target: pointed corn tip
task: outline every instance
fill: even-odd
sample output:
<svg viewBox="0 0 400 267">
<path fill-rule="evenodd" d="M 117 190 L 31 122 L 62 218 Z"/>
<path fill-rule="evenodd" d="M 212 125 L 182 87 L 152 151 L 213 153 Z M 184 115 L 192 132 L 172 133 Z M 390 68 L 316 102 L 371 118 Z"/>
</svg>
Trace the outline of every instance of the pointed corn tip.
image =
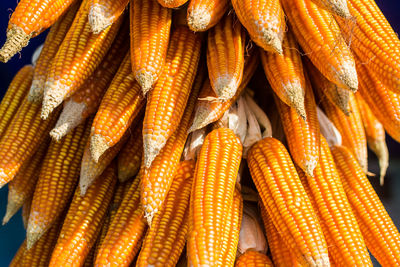
<svg viewBox="0 0 400 267">
<path fill-rule="evenodd" d="M 342 65 L 338 72 L 337 77 L 341 84 L 342 85 L 338 84 L 340 87 L 341 85 L 344 87 L 352 91 L 352 92 L 356 92 L 358 89 L 358 81 L 357 72 L 355 66 L 352 62 L 348 62 L 348 63 Z"/>
<path fill-rule="evenodd" d="M 155 140 L 151 134 L 144 134 L 143 136 L 144 156 L 144 163 L 146 168 L 150 168 L 151 165 L 153 161 L 159 153 L 164 146 L 167 140 L 163 137 L 160 137 Z"/>
<path fill-rule="evenodd" d="M 39 103 L 42 101 L 43 97 L 43 87 L 38 84 L 37 80 L 33 80 L 32 83 L 30 90 L 28 94 L 28 101 L 32 103 Z"/>
<path fill-rule="evenodd" d="M 105 139 L 102 135 L 98 134 L 96 134 L 92 136 L 90 140 L 90 149 L 91 155 L 96 164 L 99 160 L 106 150 L 110 148 Z"/>
<path fill-rule="evenodd" d="M 150 229 L 154 215 L 157 213 L 157 210 L 154 210 L 150 209 L 153 210 L 149 212 L 147 211 L 144 212 L 144 217 L 146 220 L 149 227 Z"/>
<path fill-rule="evenodd" d="M 95 5 L 91 5 L 88 16 L 88 19 L 91 31 L 95 34 L 99 34 L 100 33 L 112 24 L 112 22 L 108 19 L 106 14 L 107 10 L 104 6 L 97 4 L 93 4 Z"/>
<path fill-rule="evenodd" d="M 45 121 L 54 110 L 57 107 L 61 104 L 66 96 L 67 88 L 66 86 L 62 85 L 61 85 L 59 81 L 46 81 L 46 85 L 45 86 L 43 99 L 41 113 L 41 118 Z"/>
<path fill-rule="evenodd" d="M 23 47 L 27 46 L 31 37 L 31 35 L 26 34 L 21 28 L 13 24 L 9 30 L 7 30 L 7 37 L 6 41 L 3 46 L 0 50 L 0 61 L 6 63 L 7 63 L 9 59 L 15 55 L 16 53 L 20 52 Z"/>
<path fill-rule="evenodd" d="M 307 160 L 304 165 L 304 170 L 307 175 L 307 176 L 312 177 L 314 177 L 314 170 L 318 164 L 318 160 L 316 159 L 310 159 L 312 160 Z"/>
<path fill-rule="evenodd" d="M 195 115 L 192 124 L 189 129 L 188 132 L 189 133 L 193 132 L 206 126 L 211 123 L 212 123 L 208 117 L 210 113 L 209 111 L 203 108 L 202 108 L 195 111 Z"/>
<path fill-rule="evenodd" d="M 138 72 L 137 70 L 135 77 L 140 86 L 141 86 L 144 97 L 147 93 L 152 87 L 154 82 L 154 78 L 152 74 L 150 72 L 143 70 L 139 70 Z"/>
<path fill-rule="evenodd" d="M 63 124 L 57 128 L 52 129 L 50 132 L 50 134 L 51 138 L 57 142 L 58 142 L 66 135 L 68 127 L 67 124 Z"/>
<path fill-rule="evenodd" d="M 188 13 L 187 20 L 189 28 L 193 31 L 205 31 L 207 28 L 211 20 L 211 15 L 209 11 L 207 9 L 203 8 L 195 8 L 197 9 L 193 9 Z"/>
<path fill-rule="evenodd" d="M 36 225 L 29 222 L 28 221 L 28 225 L 26 234 L 27 246 L 27 250 L 30 250 L 41 237 L 45 232 L 44 230 Z"/>
<path fill-rule="evenodd" d="M 277 53 L 281 55 L 283 54 L 282 41 L 282 40 L 274 30 L 266 28 L 263 28 L 262 31 L 262 35 L 261 35 L 263 42 L 262 46 L 264 50 L 273 52 Z"/>
<path fill-rule="evenodd" d="M 87 107 L 85 103 L 75 102 L 72 98 L 64 103 L 64 106 L 56 124 L 55 128 L 50 131 L 50 135 L 54 140 L 58 141 L 62 139 L 66 135 L 76 127 L 83 122 L 85 118 L 81 115 L 86 111 Z"/>
<path fill-rule="evenodd" d="M 238 88 L 238 87 L 235 80 L 231 76 L 229 77 L 219 77 L 215 82 L 215 86 L 214 90 L 220 100 L 226 101 L 232 98 L 235 94 Z"/>
<path fill-rule="evenodd" d="M 9 222 L 9 221 L 21 207 L 21 206 L 16 203 L 13 201 L 8 201 L 7 203 L 6 212 L 5 216 L 4 216 L 2 221 L 2 225 L 4 225 Z"/>
</svg>

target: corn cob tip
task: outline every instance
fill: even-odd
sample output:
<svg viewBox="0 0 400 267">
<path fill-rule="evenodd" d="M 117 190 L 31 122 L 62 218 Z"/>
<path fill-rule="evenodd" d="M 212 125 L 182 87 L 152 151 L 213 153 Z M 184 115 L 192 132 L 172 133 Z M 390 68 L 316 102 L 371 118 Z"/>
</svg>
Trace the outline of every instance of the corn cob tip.
<svg viewBox="0 0 400 267">
<path fill-rule="evenodd" d="M 187 21 L 188 25 L 191 30 L 196 32 L 199 31 L 205 31 L 211 20 L 211 15 L 209 11 L 205 8 L 202 8 L 198 7 L 198 8 L 191 10 L 193 11 L 188 11 L 187 17 Z"/>
<path fill-rule="evenodd" d="M 7 63 L 9 59 L 15 55 L 16 53 L 20 52 L 23 47 L 27 46 L 31 37 L 32 36 L 27 34 L 19 27 L 14 25 L 13 24 L 9 30 L 7 30 L 7 36 L 6 41 L 3 46 L 0 50 L 0 61 L 6 63 Z"/>
<path fill-rule="evenodd" d="M 314 177 L 314 170 L 318 164 L 318 158 L 314 158 L 306 161 L 304 165 L 305 166 L 305 170 L 304 170 L 308 177 Z"/>
<path fill-rule="evenodd" d="M 100 158 L 106 150 L 110 148 L 105 139 L 102 135 L 98 134 L 96 134 L 92 136 L 90 140 L 90 149 L 91 155 L 96 164 L 98 162 Z"/>
<path fill-rule="evenodd" d="M 43 97 L 43 88 L 41 87 L 36 79 L 35 78 L 32 82 L 32 84 L 28 94 L 28 101 L 32 103 L 39 103 L 42 101 Z"/>
<path fill-rule="evenodd" d="M 350 19 L 352 17 L 349 10 L 347 5 L 347 1 L 335 1 L 335 4 L 332 4 L 332 6 L 330 8 L 335 14 L 341 17 L 346 19 Z"/>
<path fill-rule="evenodd" d="M 156 209 L 151 209 L 150 213 L 145 206 L 144 218 L 146 219 L 146 220 L 149 227 L 151 227 L 152 222 L 154 215 L 159 211 Z"/>
<path fill-rule="evenodd" d="M 155 140 L 153 139 L 151 135 L 147 134 L 144 134 L 143 137 L 144 158 L 144 166 L 149 169 L 151 165 L 156 156 L 158 155 L 160 151 L 164 146 L 167 140 L 165 138 L 161 137 L 160 137 Z"/>
<path fill-rule="evenodd" d="M 195 113 L 195 117 L 194 115 L 193 121 L 188 131 L 188 133 L 190 133 L 200 129 L 206 126 L 210 123 L 211 123 L 208 118 L 209 112 L 205 109 L 198 109 Z"/>
<path fill-rule="evenodd" d="M 65 103 L 62 113 L 60 115 L 55 127 L 50 131 L 50 135 L 53 140 L 59 141 L 67 134 L 77 126 L 83 122 L 82 114 L 86 109 L 86 104 L 76 102 L 71 99 Z"/>
<path fill-rule="evenodd" d="M 106 16 L 107 9 L 106 7 L 99 4 L 92 4 L 89 10 L 88 19 L 91 31 L 96 34 L 100 33 L 112 24 L 112 21 Z"/>
<path fill-rule="evenodd" d="M 63 102 L 65 96 L 65 92 L 67 91 L 65 86 L 63 85 L 58 81 L 55 82 L 51 80 L 50 81 L 46 81 L 46 85 L 45 86 L 43 99 L 41 113 L 41 118 L 45 121 L 54 110 L 57 107 Z"/>
<path fill-rule="evenodd" d="M 21 206 L 16 203 L 16 202 L 8 200 L 6 209 L 6 213 L 5 214 L 2 221 L 2 225 L 4 225 L 8 223 L 8 222 L 15 214 L 19 209 Z"/>
<path fill-rule="evenodd" d="M 44 229 L 35 224 L 30 221 L 29 220 L 26 232 L 27 248 L 27 250 L 30 250 L 41 237 L 45 232 Z"/>
<path fill-rule="evenodd" d="M 356 92 L 358 89 L 358 83 L 357 72 L 354 64 L 348 63 L 342 65 L 337 74 L 339 79 L 343 84 L 345 86 L 353 92 Z"/>
<path fill-rule="evenodd" d="M 385 140 L 368 140 L 368 144 L 370 148 L 377 156 L 380 169 L 380 185 L 383 186 L 384 184 L 384 178 L 389 165 L 389 154 L 387 146 Z"/>
<path fill-rule="evenodd" d="M 276 32 L 275 30 L 266 28 L 263 28 L 262 31 L 262 37 L 264 41 L 264 43 L 268 45 L 271 52 L 273 52 L 277 53 L 281 55 L 283 54 L 282 41 L 282 40 Z M 263 46 L 264 50 L 266 49 Z"/>
<path fill-rule="evenodd" d="M 138 82 L 142 89 L 142 90 L 144 97 L 147 93 L 152 87 L 154 82 L 154 78 L 152 74 L 150 72 L 143 70 L 139 70 L 138 72 L 137 70 L 135 77 L 137 82 Z"/>
<path fill-rule="evenodd" d="M 237 88 L 235 79 L 232 79 L 232 76 L 228 77 L 228 75 L 225 77 L 220 77 L 216 79 L 214 85 L 215 83 L 214 89 L 217 95 L 220 100 L 226 101 L 230 99 L 235 95 Z"/>
<path fill-rule="evenodd" d="M 307 116 L 305 108 L 305 99 L 303 94 L 302 85 L 299 83 L 289 82 L 291 83 L 286 83 L 284 87 L 286 92 L 287 92 L 291 107 L 295 109 L 296 113 L 306 122 Z"/>
</svg>

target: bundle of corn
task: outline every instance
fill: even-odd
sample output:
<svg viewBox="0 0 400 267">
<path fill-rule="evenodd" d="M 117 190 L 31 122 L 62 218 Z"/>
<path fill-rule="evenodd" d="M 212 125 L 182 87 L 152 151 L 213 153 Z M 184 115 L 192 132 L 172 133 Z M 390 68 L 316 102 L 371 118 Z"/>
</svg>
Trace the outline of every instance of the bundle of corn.
<svg viewBox="0 0 400 267">
<path fill-rule="evenodd" d="M 10 266 L 129 266 L 135 262 L 139 266 L 259 266 L 372 266 L 369 250 L 383 266 L 400 266 L 400 234 L 367 179 L 368 172 L 367 143 L 379 158 L 381 183 L 388 167 L 388 155 L 384 132 L 400 142 L 400 41 L 373 0 L 269 0 L 117 0 L 21 0 L 10 19 L 6 42 L 0 50 L 0 60 L 6 62 L 46 28 L 51 28 L 38 58 L 17 73 L 0 105 L 0 186 L 10 185 L 5 224 L 22 206 L 27 235 Z"/>
</svg>

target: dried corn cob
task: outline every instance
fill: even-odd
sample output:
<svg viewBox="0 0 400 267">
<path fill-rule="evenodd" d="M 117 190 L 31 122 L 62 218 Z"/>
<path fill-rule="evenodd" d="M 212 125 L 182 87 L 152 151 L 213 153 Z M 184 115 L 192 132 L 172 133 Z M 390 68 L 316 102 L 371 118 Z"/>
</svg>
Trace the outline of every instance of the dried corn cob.
<svg viewBox="0 0 400 267">
<path fill-rule="evenodd" d="M 303 185 L 312 203 L 317 214 L 328 245 L 328 250 L 333 261 L 339 266 L 372 266 L 368 252 L 358 225 L 341 183 L 337 170 L 327 142 L 325 138 L 321 137 L 321 149 L 319 163 L 315 170 L 315 177 L 308 176 L 299 169 L 298 172 Z"/>
<path fill-rule="evenodd" d="M 319 0 L 319 2 L 327 8 L 330 12 L 346 19 L 352 18 L 351 17 L 351 15 L 349 9 L 347 5 L 347 0 Z"/>
<path fill-rule="evenodd" d="M 142 89 L 144 96 L 148 92 L 157 81 L 163 69 L 165 63 L 169 41 L 171 24 L 171 10 L 159 5 L 156 0 L 131 0 L 130 10 L 131 38 L 131 54 L 132 70 L 135 77 Z"/>
<path fill-rule="evenodd" d="M 398 36 L 394 31 L 374 1 L 370 0 L 360 1 L 362 0 L 347 0 L 349 9 L 351 14 L 355 19 L 355 23 L 351 23 L 338 17 L 337 20 L 345 37 L 349 42 L 353 51 L 371 72 L 375 73 L 387 89 L 400 93 L 400 69 L 399 65 L 400 61 L 400 42 Z"/>
<path fill-rule="evenodd" d="M 88 16 L 88 20 L 90 27 L 91 31 L 96 34 L 99 34 L 112 24 L 117 21 L 117 20 L 121 15 L 125 9 L 129 2 L 129 0 L 91 0 L 90 4 Z"/>
<path fill-rule="evenodd" d="M 128 266 L 131 262 L 140 248 L 141 240 L 144 235 L 146 228 L 146 224 L 143 210 L 140 206 L 139 185 L 142 173 L 142 168 L 138 175 L 135 179 L 126 193 L 122 202 L 113 220 L 112 221 L 105 238 L 97 254 L 95 262 L 95 266 Z"/>
<path fill-rule="evenodd" d="M 276 139 L 267 137 L 255 144 L 250 150 L 248 154 L 248 162 L 251 175 L 259 192 L 263 203 L 273 223 L 280 233 L 285 244 L 290 247 L 299 262 L 311 266 L 329 266 L 328 250 L 319 222 L 300 180 L 288 153 L 282 144 Z"/>
<path fill-rule="evenodd" d="M 7 32 L 7 38 L 5 43 L 0 50 L 0 61 L 6 62 L 23 48 L 28 45 L 29 39 L 36 36 L 45 30 L 58 20 L 58 19 L 76 0 L 21 0 L 18 4 L 9 21 Z"/>
<path fill-rule="evenodd" d="M 227 224 L 227 220 L 226 216 L 229 212 L 229 208 L 233 200 L 235 185 L 242 153 L 242 147 L 238 138 L 234 135 L 233 131 L 227 128 L 218 128 L 207 135 L 200 152 L 196 165 L 194 180 L 192 187 L 189 218 L 189 230 L 187 244 L 189 265 L 197 266 L 202 265 L 214 266 L 218 263 L 225 234 L 224 231 Z"/>
<path fill-rule="evenodd" d="M 190 2 L 187 11 L 187 23 L 189 27 L 192 31 L 206 31 L 217 24 L 223 16 L 226 11 L 228 7 L 229 1 L 227 0 L 190 0 Z"/>
<path fill-rule="evenodd" d="M 85 196 L 81 196 L 79 186 L 75 191 L 75 193 L 62 227 L 57 243 L 52 254 L 49 266 L 78 266 L 82 265 L 91 248 L 94 244 L 98 234 L 101 229 L 100 226 L 106 213 L 108 206 L 111 201 L 116 181 L 117 181 L 116 172 L 116 164 L 111 164 L 103 173 L 103 174 L 88 190 Z"/>
<path fill-rule="evenodd" d="M 20 267 L 26 250 L 26 240 L 24 240 L 22 244 L 20 246 L 18 250 L 14 256 L 10 264 L 9 263 L 9 267 Z"/>
<path fill-rule="evenodd" d="M 133 130 L 131 135 L 128 140 L 124 146 L 121 150 L 118 156 L 118 177 L 119 181 L 123 182 L 133 177 L 137 174 L 140 169 L 143 151 L 143 144 L 141 123 L 139 123 Z"/>
<path fill-rule="evenodd" d="M 162 209 L 155 215 L 150 228 L 145 236 L 142 248 L 137 261 L 137 266 L 175 266 L 185 245 L 187 230 L 188 232 L 189 200 L 195 164 L 193 160 L 184 161 L 179 164 L 178 170 L 175 176 Z"/>
<path fill-rule="evenodd" d="M 384 266 L 396 266 L 400 264 L 400 235 L 374 190 L 354 157 L 348 149 L 344 147 L 335 146 L 331 149 L 343 186 L 353 210 L 368 248 L 377 260 Z"/>
<path fill-rule="evenodd" d="M 51 63 L 57 52 L 69 29 L 74 19 L 76 14 L 79 7 L 80 1 L 78 1 L 70 7 L 66 14 L 61 17 L 51 28 L 47 36 L 44 44 L 38 59 L 36 63 L 31 87 L 28 96 L 29 101 L 33 102 L 38 103 L 42 101 L 45 84 L 48 71 L 51 65 Z"/>
<path fill-rule="evenodd" d="M 13 179 L 25 161 L 29 159 L 34 153 L 47 136 L 49 130 L 54 124 L 58 114 L 58 111 L 53 114 L 48 120 L 44 121 L 40 120 L 40 104 L 30 103 L 25 97 L 9 125 L 8 128 L 0 142 L 0 158 L 2 159 L 0 162 L 0 188 Z"/>
<path fill-rule="evenodd" d="M 377 155 L 379 161 L 380 171 L 380 184 L 383 185 L 384 181 L 384 177 L 389 164 L 389 154 L 385 139 L 385 130 L 383 126 L 373 114 L 370 108 L 360 94 L 356 93 L 355 95 L 360 113 L 362 119 L 369 148 Z"/>
<path fill-rule="evenodd" d="M 201 42 L 200 36 L 193 33 L 185 26 L 178 26 L 172 34 L 171 41 L 167 54 L 166 63 L 155 87 L 148 96 L 143 128 L 144 163 L 146 168 L 149 168 L 153 160 L 164 146 L 168 139 L 177 128 L 182 117 L 190 92 L 195 76 L 199 59 Z"/>
<path fill-rule="evenodd" d="M 268 80 L 272 88 L 281 101 L 296 110 L 297 114 L 305 120 L 307 116 L 305 108 L 304 99 L 306 89 L 306 80 L 305 82 L 303 67 L 297 44 L 295 39 L 291 32 L 287 32 L 283 41 L 283 50 L 282 54 L 278 54 L 269 52 L 262 51 L 260 52 L 264 70 Z"/>
<path fill-rule="evenodd" d="M 291 155 L 293 159 L 309 176 L 313 176 L 313 172 L 318 163 L 320 147 L 320 132 L 315 100 L 310 83 L 307 78 L 305 88 L 306 92 L 305 99 L 305 109 L 306 119 L 304 120 L 295 110 L 291 108 L 275 96 L 275 100 L 281 119 L 286 138 Z"/>
<path fill-rule="evenodd" d="M 100 156 L 108 149 L 112 147 L 119 142 L 123 135 L 140 112 L 145 103 L 145 101 L 140 91 L 140 85 L 136 82 L 132 73 L 129 52 L 125 57 L 110 86 L 107 90 L 102 100 L 92 125 L 90 141 L 90 149 L 92 157 L 95 162 L 99 161 Z"/>
<path fill-rule="evenodd" d="M 59 140 L 81 123 L 92 114 L 95 113 L 107 88 L 111 82 L 129 48 L 128 35 L 129 35 L 128 24 L 124 23 L 121 27 L 112 45 L 103 60 L 98 67 L 93 73 L 72 96 L 71 98 L 64 102 L 63 110 L 54 129 L 50 133 L 53 139 Z"/>
<path fill-rule="evenodd" d="M 90 130 L 88 125 L 80 125 L 74 131 L 69 134 L 59 143 L 52 141 L 45 157 L 43 163 L 33 197 L 31 210 L 27 230 L 27 241 L 28 249 L 33 246 L 38 239 L 47 231 L 64 210 L 68 204 L 78 181 L 79 169 L 85 143 L 87 139 Z"/>
<path fill-rule="evenodd" d="M 211 86 L 218 97 L 224 100 L 228 100 L 234 96 L 242 80 L 244 64 L 244 49 L 246 37 L 244 30 L 240 24 L 241 23 L 234 23 L 233 14 L 227 15 L 214 27 L 209 31 L 207 39 L 207 60 L 208 72 Z"/>
<path fill-rule="evenodd" d="M 358 88 L 357 74 L 353 57 L 350 50 L 341 34 L 338 24 L 330 13 L 313 0 L 303 0 L 297 1 L 283 0 L 282 3 L 296 38 L 302 48 L 308 57 L 323 75 L 331 81 L 341 87 L 354 91 Z"/>
<path fill-rule="evenodd" d="M 159 4 L 163 6 L 163 7 L 172 8 L 176 8 L 185 4 L 188 0 L 157 0 Z"/>
<path fill-rule="evenodd" d="M 280 1 L 276 0 L 267 1 L 263 0 L 231 0 L 233 7 L 240 21 L 249 33 L 251 38 L 256 44 L 264 49 L 264 50 L 276 53 L 282 54 L 282 42 L 284 35 L 286 25 L 284 17 L 284 13 Z"/>
<path fill-rule="evenodd" d="M 3 136 L 19 108 L 22 103 L 26 97 L 30 85 L 31 85 L 34 69 L 32 65 L 26 65 L 18 71 L 18 72 L 14 77 L 1 101 L 0 106 L 0 115 L 2 119 L 0 121 L 0 138 Z"/>
<path fill-rule="evenodd" d="M 235 264 L 235 267 L 243 267 L 247 266 L 262 267 L 273 267 L 274 265 L 267 255 L 261 253 L 256 251 L 249 250 L 242 255 L 238 258 Z"/>
<path fill-rule="evenodd" d="M 43 104 L 41 118 L 46 119 L 55 107 L 61 104 L 65 99 L 73 94 L 95 70 L 110 47 L 114 39 L 123 20 L 121 18 L 109 28 L 98 34 L 93 34 L 90 29 L 87 17 L 91 0 L 84 0 L 78 11 L 72 24 L 52 62 L 48 70 L 44 89 Z"/>
<path fill-rule="evenodd" d="M 31 159 L 25 162 L 13 180 L 9 183 L 8 188 L 8 197 L 6 213 L 3 219 L 3 225 L 7 223 L 12 216 L 28 201 L 32 198 L 39 175 L 40 170 L 43 158 L 46 154 L 49 142 L 46 140 L 38 149 Z"/>
<path fill-rule="evenodd" d="M 24 227 L 24 229 L 27 229 L 28 222 L 29 220 L 31 207 L 33 196 L 32 196 L 26 201 L 25 202 L 22 207 L 22 219 Z"/>
</svg>

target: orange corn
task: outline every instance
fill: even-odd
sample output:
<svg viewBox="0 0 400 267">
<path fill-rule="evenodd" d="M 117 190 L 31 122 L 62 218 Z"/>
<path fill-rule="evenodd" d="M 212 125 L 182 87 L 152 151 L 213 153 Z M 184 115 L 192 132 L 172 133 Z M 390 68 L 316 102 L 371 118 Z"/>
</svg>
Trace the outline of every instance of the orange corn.
<svg viewBox="0 0 400 267">
<path fill-rule="evenodd" d="M 238 258 L 235 264 L 235 267 L 243 267 L 247 266 L 262 267 L 273 267 L 274 265 L 267 255 L 261 253 L 256 251 L 249 250 L 242 255 Z"/>
<path fill-rule="evenodd" d="M 227 0 L 190 0 L 190 2 L 187 11 L 187 23 L 189 27 L 192 31 L 206 31 L 217 24 L 223 16 L 226 11 L 228 7 L 229 1 Z"/>
<path fill-rule="evenodd" d="M 79 266 L 83 264 L 91 248 L 94 244 L 97 236 L 101 229 L 100 226 L 106 214 L 108 206 L 111 201 L 116 181 L 117 181 L 115 164 L 111 164 L 103 173 L 101 177 L 90 187 L 84 196 L 81 196 L 80 188 L 77 188 L 65 219 L 55 248 L 52 254 L 49 266 Z"/>
<path fill-rule="evenodd" d="M 0 121 L 0 137 L 2 137 L 5 132 L 10 124 L 20 106 L 23 102 L 26 97 L 30 85 L 32 80 L 34 69 L 32 65 L 26 65 L 18 71 L 18 72 L 14 77 L 1 101 L 0 106 L 0 115 L 2 119 Z"/>
<path fill-rule="evenodd" d="M 284 13 L 280 1 L 276 0 L 267 1 L 263 0 L 231 0 L 233 7 L 240 21 L 247 30 L 251 38 L 256 44 L 264 49 L 264 50 L 276 53 L 282 54 L 282 41 L 284 36 L 286 25 L 284 17 Z"/>
<path fill-rule="evenodd" d="M 141 170 L 126 193 L 119 208 L 113 219 L 102 244 L 98 251 L 95 262 L 95 266 L 129 266 L 131 262 L 140 248 L 141 240 L 144 235 L 146 228 L 145 218 L 143 216 L 143 210 L 140 206 L 139 183 L 142 175 Z"/>
<path fill-rule="evenodd" d="M 171 16 L 172 12 L 170 9 L 163 7 L 155 0 L 131 0 L 130 10 L 131 40 L 131 54 L 132 70 L 135 78 L 141 86 L 144 96 L 150 90 L 157 81 L 163 69 L 166 59 L 169 42 L 171 23 Z"/>
<path fill-rule="evenodd" d="M 341 134 L 343 143 L 343 145 L 349 148 L 354 154 L 358 160 L 364 171 L 367 171 L 368 165 L 368 161 L 367 142 L 364 128 L 359 109 L 354 95 L 352 93 L 349 97 L 349 109 L 350 113 L 348 117 L 338 108 L 329 101 L 322 98 L 320 101 L 325 112 L 328 117 L 334 124 Z"/>
<path fill-rule="evenodd" d="M 321 149 L 319 163 L 315 171 L 314 177 L 307 176 L 299 169 L 299 175 L 305 188 L 318 216 L 328 245 L 328 249 L 332 259 L 338 266 L 373 266 L 370 258 L 357 222 L 347 198 L 334 163 L 328 144 L 325 139 L 321 136 Z"/>
<path fill-rule="evenodd" d="M 165 7 L 170 8 L 176 8 L 183 5 L 184 4 L 189 0 L 157 0 L 159 4 Z"/>
<path fill-rule="evenodd" d="M 261 51 L 261 57 L 264 70 L 268 80 L 275 94 L 286 104 L 291 107 L 305 120 L 307 115 L 305 108 L 304 99 L 306 84 L 301 58 L 296 41 L 291 32 L 287 32 L 283 41 L 283 50 L 282 54 L 278 54 L 269 52 Z"/>
<path fill-rule="evenodd" d="M 90 144 L 91 155 L 96 163 L 102 154 L 108 149 L 118 143 L 135 118 L 140 112 L 145 103 L 144 99 L 141 93 L 140 86 L 135 80 L 132 73 L 129 52 L 125 57 L 111 84 L 107 90 L 102 100 L 92 125 Z"/>
<path fill-rule="evenodd" d="M 45 157 L 43 163 L 33 197 L 30 215 L 27 230 L 27 240 L 28 248 L 32 247 L 35 242 L 47 231 L 64 210 L 68 204 L 78 181 L 80 162 L 82 157 L 84 145 L 87 139 L 89 131 L 89 126 L 85 130 L 85 125 L 81 125 L 68 135 L 59 143 L 52 141 Z"/>
<path fill-rule="evenodd" d="M 320 145 L 320 132 L 315 100 L 311 86 L 308 80 L 306 86 L 305 104 L 306 120 L 305 120 L 294 110 L 277 98 L 275 100 L 281 119 L 290 153 L 293 159 L 309 176 L 313 176 L 313 170 L 318 164 Z"/>
<path fill-rule="evenodd" d="M 20 267 L 26 250 L 26 240 L 24 240 L 22 244 L 20 246 L 18 250 L 14 256 L 10 264 L 9 263 L 9 267 Z"/>
<path fill-rule="evenodd" d="M 56 111 L 48 120 L 44 121 L 40 120 L 40 104 L 30 103 L 25 96 L 24 99 L 19 107 L 17 112 L 10 123 L 3 137 L 0 141 L 0 158 L 2 159 L 0 162 L 0 188 L 13 179 L 25 161 L 30 159 L 40 145 L 46 138 L 49 131 L 54 124 L 58 114 Z"/>
<path fill-rule="evenodd" d="M 267 137 L 258 142 L 249 150 L 247 158 L 251 175 L 261 197 L 263 203 L 274 225 L 280 233 L 285 245 L 289 247 L 299 262 L 311 266 L 329 266 L 328 249 L 317 217 L 310 202 L 288 153 L 283 145 L 277 140 L 271 137 Z"/>
<path fill-rule="evenodd" d="M 335 14 L 346 19 L 350 19 L 351 17 L 351 15 L 349 9 L 347 5 L 348 0 L 319 0 L 319 2 L 323 5 L 333 14 Z"/>
<path fill-rule="evenodd" d="M 43 119 L 46 119 L 55 107 L 59 106 L 65 99 L 73 94 L 95 70 L 110 47 L 117 33 L 122 20 L 121 19 L 111 27 L 98 34 L 91 33 L 87 17 L 91 0 L 84 0 L 78 11 L 72 24 L 52 62 L 48 70 L 44 90 L 42 113 L 41 115 Z"/>
<path fill-rule="evenodd" d="M 325 97 L 340 109 L 344 114 L 348 115 L 350 114 L 349 107 L 349 98 L 351 93 L 349 90 L 342 88 L 331 82 L 323 76 L 309 60 L 305 60 L 305 64 L 307 67 L 307 71 L 309 75 L 310 80 L 313 87 L 314 88 L 322 91 L 323 95 L 321 98 Z"/>
<path fill-rule="evenodd" d="M 355 95 L 360 113 L 362 119 L 369 148 L 375 153 L 378 158 L 380 169 L 380 184 L 383 185 L 384 181 L 384 177 L 389 164 L 389 154 L 385 139 L 385 130 L 383 126 L 377 118 L 375 117 L 370 108 L 360 94 L 356 93 Z"/>
<path fill-rule="evenodd" d="M 88 20 L 90 27 L 91 31 L 96 34 L 100 33 L 116 21 L 121 15 L 124 11 L 130 0 L 90 0 L 90 6 L 88 16 Z"/>
<path fill-rule="evenodd" d="M 143 124 L 144 163 L 146 168 L 149 168 L 153 160 L 164 146 L 168 139 L 176 129 L 180 123 L 190 92 L 195 76 L 200 55 L 200 51 L 201 43 L 200 36 L 193 33 L 185 26 L 178 26 L 172 34 L 171 41 L 167 54 L 166 62 L 162 72 L 154 88 L 148 95 L 145 116 Z"/>
<path fill-rule="evenodd" d="M 282 0 L 282 4 L 296 38 L 302 48 L 308 57 L 323 75 L 331 81 L 341 87 L 354 91 L 358 88 L 357 74 L 353 57 L 350 50 L 341 34 L 338 24 L 330 13 L 323 7 L 311 0 L 302 0 L 296 1 L 286 0 Z"/>
<path fill-rule="evenodd" d="M 189 133 L 202 128 L 220 119 L 223 115 L 238 98 L 244 90 L 252 77 L 257 68 L 259 61 L 257 50 L 252 49 L 251 54 L 245 58 L 244 69 L 243 75 L 241 83 L 234 96 L 230 100 L 226 101 L 221 101 L 217 99 L 217 97 L 212 89 L 209 79 L 204 83 L 200 93 L 199 98 L 196 104 L 195 111 L 194 119 L 191 126 L 190 125 Z"/>
<path fill-rule="evenodd" d="M 9 183 L 8 188 L 8 195 L 7 208 L 6 213 L 3 219 L 3 225 L 7 223 L 12 216 L 28 201 L 32 198 L 38 178 L 43 159 L 46 154 L 48 146 L 47 139 L 38 149 L 31 159 L 25 162 L 13 180 Z"/>
<path fill-rule="evenodd" d="M 112 45 L 101 63 L 93 73 L 72 96 L 72 97 L 64 102 L 63 111 L 62 111 L 55 127 L 50 133 L 53 139 L 59 140 L 80 124 L 88 117 L 97 111 L 97 109 L 107 88 L 110 84 L 122 61 L 128 50 L 129 46 L 128 38 L 129 34 L 128 28 L 129 24 L 123 24 Z"/>
<path fill-rule="evenodd" d="M 226 16 L 214 27 L 209 31 L 207 39 L 207 62 L 208 70 L 211 86 L 218 97 L 224 100 L 228 100 L 234 96 L 241 82 L 243 73 L 244 63 L 244 53 L 246 36 L 244 31 L 239 23 L 234 23 L 233 14 Z"/>
<path fill-rule="evenodd" d="M 9 21 L 8 25 L 6 42 L 0 50 L 0 61 L 6 62 L 13 56 L 20 51 L 23 47 L 27 46 L 30 39 L 31 38 L 36 36 L 45 30 L 58 20 L 59 17 L 63 15 L 66 11 L 76 0 L 20 0 Z"/>
<path fill-rule="evenodd" d="M 370 71 L 376 74 L 387 89 L 400 93 L 400 41 L 397 34 L 394 31 L 379 8 L 373 0 L 347 0 L 349 9 L 351 14 L 355 19 L 353 23 L 337 17 L 337 20 L 345 37 L 349 41 L 351 48 L 354 52 Z"/>
<path fill-rule="evenodd" d="M 163 206 L 154 217 L 150 228 L 145 236 L 141 251 L 138 257 L 137 266 L 175 266 L 185 245 L 187 230 L 188 232 L 189 201 L 194 171 L 195 163 L 192 159 L 180 163 L 167 197 Z"/>
<path fill-rule="evenodd" d="M 52 61 L 56 54 L 70 27 L 74 19 L 76 14 L 79 7 L 80 2 L 78 1 L 69 8 L 68 12 L 55 23 L 51 28 L 47 36 L 40 54 L 35 66 L 32 84 L 29 93 L 28 97 L 29 101 L 38 103 L 42 101 L 46 78 Z"/>
<path fill-rule="evenodd" d="M 140 169 L 143 151 L 142 127 L 141 123 L 134 128 L 132 133 L 125 145 L 122 148 L 118 156 L 118 177 L 119 181 L 123 182 L 133 177 L 137 174 Z"/>
<path fill-rule="evenodd" d="M 382 266 L 398 266 L 400 263 L 400 235 L 392 221 L 364 173 L 354 157 L 347 148 L 335 146 L 331 149 L 337 168 L 339 172 L 341 181 L 355 215 L 366 244 L 368 248 Z"/>
<path fill-rule="evenodd" d="M 232 204 L 235 189 L 235 185 L 242 154 L 242 146 L 239 139 L 235 135 L 232 130 L 225 128 L 218 128 L 207 135 L 205 139 L 197 161 L 191 195 L 189 219 L 189 230 L 187 244 L 189 266 L 202 266 L 200 265 L 215 266 L 220 260 L 221 250 L 225 235 L 225 230 L 228 231 L 227 227 L 227 215 Z"/>
</svg>

